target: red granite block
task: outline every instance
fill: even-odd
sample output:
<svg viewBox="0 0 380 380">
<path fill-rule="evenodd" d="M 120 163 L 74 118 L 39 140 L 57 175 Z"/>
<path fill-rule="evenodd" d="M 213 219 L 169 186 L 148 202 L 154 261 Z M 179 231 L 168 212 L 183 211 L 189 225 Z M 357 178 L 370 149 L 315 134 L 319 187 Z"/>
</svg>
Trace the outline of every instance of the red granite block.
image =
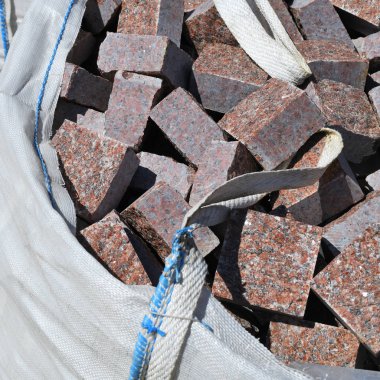
<svg viewBox="0 0 380 380">
<path fill-rule="evenodd" d="M 163 260 L 170 254 L 172 244 L 172 240 L 177 230 L 181 228 L 182 222 L 184 217 L 191 207 L 188 204 L 179 193 L 164 182 L 158 182 L 155 186 L 138 199 L 121 213 L 122 219 L 129 223 L 150 246 L 152 246 Z M 201 253 L 205 256 L 216 248 L 220 244 L 218 239 L 207 227 L 202 227 L 194 232 L 194 241 Z"/>
<path fill-rule="evenodd" d="M 358 88 L 364 90 L 369 64 L 367 60 L 359 56 L 356 52 L 349 48 L 344 44 L 330 41 L 318 40 L 307 40 L 296 44 L 299 51 L 304 57 L 317 81 L 328 79 L 347 84 Z"/>
<path fill-rule="evenodd" d="M 112 83 L 104 78 L 91 74 L 84 69 L 72 64 L 67 63 L 65 67 L 60 95 L 63 99 L 88 107 L 96 109 L 103 112 L 107 109 L 109 97 L 112 89 Z"/>
<path fill-rule="evenodd" d="M 234 212 L 227 230 L 212 289 L 213 294 L 236 303 L 247 306 L 254 306 L 300 317 L 304 314 L 314 270 L 319 252 L 322 229 L 318 227 L 303 224 L 287 219 L 249 210 L 246 216 L 241 212 Z"/>
<path fill-rule="evenodd" d="M 76 205 L 78 215 L 91 222 L 97 222 L 118 205 L 128 186 L 138 166 L 139 162 L 134 152 L 124 144 L 112 139 L 102 137 L 86 128 L 69 121 L 65 121 L 52 140 L 53 145 L 56 149 L 61 162 L 68 190 Z"/>
<path fill-rule="evenodd" d="M 118 33 L 108 33 L 100 48 L 98 60 L 98 66 L 104 75 L 109 75 L 114 73 L 119 70 L 132 72 L 165 78 L 175 87 L 186 87 L 187 85 L 193 61 L 189 55 L 180 49 L 168 38 L 164 36 L 134 35 L 130 35 Z"/>
<path fill-rule="evenodd" d="M 117 32 L 121 33 L 143 35 L 159 35 L 169 37 L 179 48 L 181 40 L 182 28 L 184 13 L 184 4 L 183 0 L 123 0 L 119 18 Z"/>
<path fill-rule="evenodd" d="M 272 7 L 280 20 L 286 31 L 294 43 L 295 42 L 299 42 L 303 41 L 303 38 L 295 23 L 294 22 L 292 17 L 284 0 L 269 0 L 269 2 Z"/>
<path fill-rule="evenodd" d="M 328 224 L 324 228 L 323 237 L 328 249 L 335 255 L 342 251 L 353 242 L 356 237 L 363 233 L 366 228 L 373 224 L 380 223 L 380 192 L 374 192 L 369 194 L 366 199 L 354 207 L 348 212 L 344 214 L 339 218 Z"/>
<path fill-rule="evenodd" d="M 371 188 L 376 191 L 380 191 L 380 170 L 377 170 L 377 171 L 367 176 L 366 181 Z"/>
<path fill-rule="evenodd" d="M 151 188 L 157 183 L 162 181 L 165 182 L 181 194 L 184 199 L 186 199 L 188 195 L 193 182 L 194 170 L 184 164 L 176 162 L 171 158 L 150 153 L 142 152 L 137 155 L 140 161 L 139 167 L 134 176 L 130 185 L 131 189 L 141 192 L 145 192 Z"/>
<path fill-rule="evenodd" d="M 184 11 L 187 12 L 193 11 L 195 9 L 199 6 L 207 1 L 208 0 L 184 0 Z"/>
<path fill-rule="evenodd" d="M 145 132 L 151 108 L 156 105 L 160 98 L 162 93 L 162 79 L 126 72 L 118 71 L 115 76 L 113 87 L 109 102 L 109 106 L 105 116 L 105 124 L 106 136 L 113 138 L 135 149 L 139 148 Z"/>
<path fill-rule="evenodd" d="M 253 62 L 240 47 L 236 47 L 223 44 L 207 44 L 194 64 L 193 69 L 195 79 L 202 104 L 205 108 L 222 113 L 226 113 L 251 93 L 263 85 L 268 80 L 268 75 Z"/>
<path fill-rule="evenodd" d="M 363 91 L 343 83 L 328 80 L 324 80 L 316 84 L 310 84 L 307 90 L 312 100 L 319 106 L 327 120 L 328 126 L 338 130 L 342 134 L 344 142 L 344 154 L 347 159 L 354 163 L 359 163 L 366 157 L 373 155 L 376 151 L 380 142 L 380 128 L 379 121 L 376 116 L 366 95 Z"/>
<path fill-rule="evenodd" d="M 358 38 L 353 41 L 359 53 L 370 61 L 370 71 L 380 70 L 380 32 L 375 33 L 363 38 Z M 380 10 L 379 12 L 380 15 Z M 379 8 L 380 9 L 380 5 Z"/>
<path fill-rule="evenodd" d="M 194 179 L 194 183 L 192 188 L 189 202 L 191 206 L 195 205 L 211 192 L 228 180 L 238 176 L 244 174 L 258 170 L 258 166 L 254 159 L 247 149 L 239 142 L 212 141 L 209 145 L 208 149 L 202 157 L 201 161 Z"/>
<path fill-rule="evenodd" d="M 219 126 L 245 145 L 264 169 L 269 170 L 273 169 L 292 156 L 307 140 L 313 134 L 325 125 L 325 120 L 317 106 L 309 99 L 305 92 L 288 83 L 272 78 L 267 84 L 251 94 L 241 102 L 221 119 Z"/>
<path fill-rule="evenodd" d="M 345 17 L 350 24 L 351 28 L 359 32 L 366 34 L 375 32 L 379 29 L 380 25 L 379 12 L 379 5 L 378 0 L 331 0 L 332 4 L 337 8 L 343 11 Z"/>
<path fill-rule="evenodd" d="M 82 230 L 81 234 L 91 249 L 105 266 L 121 281 L 128 285 L 157 285 L 162 269 L 162 265 L 158 259 L 140 238 L 133 232 L 129 226 L 122 222 L 118 214 L 114 210 L 100 221 Z"/>
<path fill-rule="evenodd" d="M 352 41 L 338 14 L 329 0 L 295 0 L 291 5 L 291 10 L 303 34 L 307 40 L 326 40 L 347 45 L 350 49 L 354 50 L 354 46 Z"/>
<path fill-rule="evenodd" d="M 86 9 L 83 22 L 86 29 L 95 34 L 97 34 L 101 32 L 117 14 L 122 0 L 88 0 L 86 5 Z"/>
<path fill-rule="evenodd" d="M 370 226 L 354 240 L 324 269 L 315 277 L 312 287 L 317 294 L 343 324 L 350 329 L 367 348 L 376 356 L 380 354 L 380 305 L 379 301 L 380 279 L 380 223 Z M 370 211 L 375 214 L 375 209 Z"/>
<path fill-rule="evenodd" d="M 280 190 L 274 202 L 272 214 L 280 216 L 286 216 L 306 224 L 317 225 L 347 209 L 365 197 L 353 173 L 343 155 L 342 155 L 331 164 L 319 181 L 310 186 L 296 189 Z M 328 138 L 322 134 L 318 133 L 310 138 L 306 145 L 300 150 L 290 164 L 289 168 L 297 168 L 316 167 L 327 142 Z"/>
<path fill-rule="evenodd" d="M 212 0 L 208 0 L 195 9 L 185 21 L 185 34 L 199 55 L 207 43 L 221 43 L 234 46 L 238 46 L 238 43 L 225 24 L 223 20 L 220 16 Z"/>
<path fill-rule="evenodd" d="M 380 119 L 380 87 L 376 87 L 369 91 L 368 95 L 371 102 L 375 111 L 376 111 L 379 121 Z"/>
<path fill-rule="evenodd" d="M 158 104 L 151 112 L 150 116 L 183 157 L 191 164 L 196 167 L 199 165 L 202 156 L 208 148 L 211 141 L 214 140 L 224 141 L 223 132 L 213 120 L 196 101 L 191 94 L 179 87 Z"/>
<path fill-rule="evenodd" d="M 336 367 L 355 367 L 356 359 L 359 346 L 359 342 L 353 334 L 345 329 L 327 325 L 316 323 L 313 328 L 304 327 L 289 325 L 282 323 L 271 322 L 269 328 L 270 350 L 278 359 L 288 364 L 295 362 L 303 362 Z"/>
<path fill-rule="evenodd" d="M 104 135 L 105 131 L 105 117 L 104 113 L 97 111 L 87 107 L 82 106 L 72 103 L 70 103 L 60 98 L 55 111 L 53 125 L 53 130 L 56 131 L 63 123 L 66 120 L 72 121 L 80 125 L 100 134 L 100 135 Z"/>
<path fill-rule="evenodd" d="M 79 32 L 75 42 L 67 57 L 67 62 L 77 65 L 80 65 L 88 59 L 93 52 L 96 46 L 96 40 L 92 34 L 81 29 Z"/>
</svg>

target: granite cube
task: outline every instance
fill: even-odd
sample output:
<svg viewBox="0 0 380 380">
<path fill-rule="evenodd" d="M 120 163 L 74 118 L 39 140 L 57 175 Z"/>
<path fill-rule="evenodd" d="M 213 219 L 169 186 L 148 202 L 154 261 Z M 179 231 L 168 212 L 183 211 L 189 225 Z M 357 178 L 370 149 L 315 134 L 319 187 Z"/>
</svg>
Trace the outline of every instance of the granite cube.
<svg viewBox="0 0 380 380">
<path fill-rule="evenodd" d="M 298 222 L 250 210 L 246 214 L 240 210 L 234 212 L 227 230 L 212 289 L 214 295 L 244 306 L 257 307 L 299 317 L 304 315 L 314 270 L 319 252 L 322 228 L 303 224 Z"/>
<path fill-rule="evenodd" d="M 211 141 L 214 140 L 224 141 L 223 132 L 213 120 L 196 101 L 192 95 L 182 88 L 178 88 L 158 104 L 151 112 L 150 116 L 152 119 L 171 142 L 186 161 L 190 163 L 193 167 L 197 167 L 201 161 L 201 157 L 207 150 Z"/>
<path fill-rule="evenodd" d="M 60 95 L 65 100 L 84 106 L 96 109 L 96 110 L 104 112 L 107 108 L 110 94 L 112 89 L 112 83 L 104 78 L 93 75 L 84 69 L 66 62 Z"/>
<path fill-rule="evenodd" d="M 138 236 L 133 232 L 129 226 L 122 222 L 118 214 L 114 210 L 101 220 L 81 231 L 81 234 L 92 251 L 112 274 L 127 285 L 157 285 L 162 269 L 162 264 L 154 254 Z"/>
<path fill-rule="evenodd" d="M 182 28 L 184 13 L 184 0 L 123 0 L 121 10 L 119 17 L 117 32 L 120 33 L 142 35 L 157 35 L 169 37 L 179 48 L 181 40 Z"/>
<path fill-rule="evenodd" d="M 67 62 L 77 65 L 82 65 L 90 56 L 93 52 L 96 46 L 96 40 L 92 34 L 81 29 L 79 32 L 75 42 L 67 57 Z"/>
<path fill-rule="evenodd" d="M 314 278 L 312 288 L 321 299 L 344 325 L 351 330 L 364 345 L 377 357 L 380 353 L 380 305 L 379 300 L 380 278 L 380 223 L 370 226 L 351 242 L 344 249 L 335 259 Z M 370 211 L 374 213 L 375 209 Z"/>
<path fill-rule="evenodd" d="M 323 114 L 327 120 L 328 126 L 338 130 L 342 135 L 344 142 L 344 154 L 347 159 L 354 163 L 359 163 L 366 157 L 373 155 L 376 151 L 380 142 L 380 126 L 379 121 L 365 93 L 361 90 L 346 84 L 329 80 L 324 80 L 316 84 L 310 84 L 307 90 L 311 98 L 321 109 Z"/>
<path fill-rule="evenodd" d="M 52 140 L 52 144 L 56 148 L 61 164 L 67 188 L 76 205 L 77 215 L 90 222 L 95 222 L 101 219 L 118 205 L 126 190 L 138 166 L 139 162 L 134 152 L 124 144 L 112 139 L 100 136 L 95 132 L 69 121 L 65 121 Z"/>
<path fill-rule="evenodd" d="M 208 0 L 184 0 L 184 12 L 190 12 L 194 10 L 199 6 L 207 1 Z"/>
<path fill-rule="evenodd" d="M 84 16 L 83 23 L 86 29 L 95 34 L 99 33 L 116 17 L 121 4 L 122 0 L 88 0 L 86 4 L 86 10 Z"/>
<path fill-rule="evenodd" d="M 344 44 L 336 42 L 321 40 L 308 40 L 296 44 L 298 49 L 305 59 L 309 66 L 316 80 L 319 81 L 326 79 L 344 83 L 358 88 L 364 90 L 369 64 L 367 60 L 359 56 L 360 55 Z"/>
<path fill-rule="evenodd" d="M 272 215 L 286 216 L 306 224 L 317 225 L 329 219 L 347 209 L 365 197 L 353 173 L 343 155 L 339 155 L 341 156 L 329 166 L 319 181 L 310 186 L 296 189 L 286 189 L 279 191 L 277 196 L 274 201 Z M 311 137 L 305 146 L 300 150 L 292 161 L 289 167 L 298 169 L 317 166 L 328 139 L 323 133 L 318 133 Z"/>
<path fill-rule="evenodd" d="M 380 170 L 377 170 L 377 171 L 367 176 L 366 181 L 371 188 L 376 191 L 380 191 Z"/>
<path fill-rule="evenodd" d="M 370 64 L 369 70 L 372 72 L 380 70 L 380 32 L 378 32 L 367 36 L 358 38 L 353 41 L 358 51 L 361 55 L 369 60 Z M 380 10 L 379 12 L 380 15 Z M 380 9 L 380 5 L 379 8 Z"/>
<path fill-rule="evenodd" d="M 316 323 L 313 328 L 290 325 L 282 323 L 271 322 L 269 329 L 270 351 L 280 360 L 288 364 L 295 362 L 309 363 L 327 366 L 340 367 L 349 367 L 354 368 L 359 347 L 359 341 L 352 333 L 343 328 Z"/>
<path fill-rule="evenodd" d="M 377 114 L 378 120 L 380 120 L 380 86 L 378 86 L 369 91 L 368 95 L 373 107 Z"/>
<path fill-rule="evenodd" d="M 105 114 L 105 130 L 106 136 L 113 138 L 137 150 L 141 145 L 147 126 L 149 116 L 151 109 L 160 99 L 162 95 L 162 80 L 158 78 L 126 72 L 118 71 L 115 76 L 111 95 L 110 97 L 108 110 Z"/>
<path fill-rule="evenodd" d="M 226 113 L 242 100 L 255 90 L 264 85 L 268 78 L 268 74 L 258 67 L 240 47 L 236 47 L 223 44 L 207 44 L 196 61 L 193 66 L 193 72 L 202 104 L 207 109 L 222 113 Z"/>
<path fill-rule="evenodd" d="M 323 40 L 332 41 L 338 43 L 343 43 L 353 50 L 354 46 L 352 41 L 338 14 L 329 0 L 294 0 L 291 5 L 291 10 L 303 34 L 307 40 Z"/>
<path fill-rule="evenodd" d="M 337 255 L 344 250 L 353 242 L 355 238 L 363 233 L 367 227 L 373 224 L 380 224 L 380 192 L 371 192 L 364 201 L 358 204 L 340 217 L 324 227 L 323 240 L 326 245 L 326 247 L 333 255 Z"/>
<path fill-rule="evenodd" d="M 228 28 L 219 14 L 212 0 L 208 0 L 197 7 L 185 21 L 185 35 L 198 54 L 200 54 L 207 43 L 220 43 L 234 46 L 238 46 L 238 43 Z"/>
<path fill-rule="evenodd" d="M 186 53 L 177 47 L 168 37 L 162 36 L 138 35 L 130 35 L 119 33 L 108 33 L 100 48 L 98 62 L 98 66 L 103 75 L 108 76 L 120 70 L 134 72 L 162 78 L 166 79 L 173 87 L 182 87 L 186 88 L 191 70 L 193 62 L 192 58 Z"/>
<path fill-rule="evenodd" d="M 145 192 L 154 186 L 157 182 L 165 182 L 182 195 L 185 200 L 188 196 L 193 182 L 193 178 L 195 173 L 193 169 L 181 163 L 177 162 L 171 158 L 150 153 L 142 152 L 137 155 L 140 161 L 140 165 L 135 174 L 130 185 L 130 188 L 138 192 Z"/>
<path fill-rule="evenodd" d="M 121 213 L 121 217 L 134 228 L 137 232 L 158 254 L 163 260 L 171 253 L 172 240 L 177 230 L 181 228 L 183 218 L 190 209 L 188 204 L 179 193 L 164 182 L 158 182 L 155 186 L 138 199 Z M 205 256 L 215 249 L 220 244 L 218 239 L 207 226 L 197 229 L 194 233 L 194 241 L 202 255 Z"/>
<path fill-rule="evenodd" d="M 380 71 L 376 71 L 378 72 L 373 73 L 370 75 L 371 79 L 375 82 L 375 86 L 380 86 Z"/>
<path fill-rule="evenodd" d="M 290 158 L 306 142 L 308 138 L 320 129 L 325 126 L 325 120 L 317 106 L 309 99 L 306 93 L 291 84 L 272 78 L 267 84 L 251 94 L 223 117 L 219 123 L 220 127 L 245 145 L 255 158 L 265 170 L 271 170 L 276 168 L 284 161 Z"/>
<path fill-rule="evenodd" d="M 213 141 L 209 145 L 208 149 L 204 154 L 195 176 L 189 202 L 191 206 L 195 206 L 200 201 L 207 195 L 228 180 L 241 175 L 258 170 L 258 166 L 254 159 L 245 146 L 238 142 Z"/>
</svg>

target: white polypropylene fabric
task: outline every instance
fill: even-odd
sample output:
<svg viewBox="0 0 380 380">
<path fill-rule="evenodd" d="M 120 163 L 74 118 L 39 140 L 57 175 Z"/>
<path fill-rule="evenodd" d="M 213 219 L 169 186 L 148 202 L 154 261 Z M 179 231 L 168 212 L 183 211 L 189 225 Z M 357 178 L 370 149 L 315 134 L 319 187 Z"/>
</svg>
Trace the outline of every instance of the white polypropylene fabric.
<svg viewBox="0 0 380 380">
<path fill-rule="evenodd" d="M 230 30 L 240 45 L 253 60 L 265 71 L 272 77 L 296 84 L 301 84 L 307 77 L 311 75 L 311 71 L 302 55 L 298 51 L 280 21 L 270 4 L 268 0 L 214 0 L 215 5 L 219 13 Z"/>
<path fill-rule="evenodd" d="M 15 36 L 6 62 L 0 76 L 0 200 L 2 207 L 0 226 L 0 379 L 118 379 L 127 377 L 137 336 L 143 316 L 146 312 L 153 288 L 146 286 L 126 286 L 112 276 L 90 255 L 80 245 L 59 212 L 52 208 L 45 188 L 40 166 L 32 144 L 35 109 L 40 86 L 70 0 L 35 0 Z M 238 324 L 210 294 L 204 288 L 194 315 L 213 329 L 213 334 L 200 323 L 192 323 L 173 374 L 180 379 L 300 379 L 305 377 L 276 360 L 272 354 Z M 72 45 L 79 29 L 85 6 L 85 0 L 77 0 L 74 6 L 51 72 L 42 107 L 41 119 L 42 133 L 42 146 L 53 182 L 55 196 L 63 214 L 70 223 L 74 220 L 74 209 L 66 191 L 58 186 L 61 180 L 56 156 L 47 143 L 57 100 L 66 56 Z"/>
</svg>

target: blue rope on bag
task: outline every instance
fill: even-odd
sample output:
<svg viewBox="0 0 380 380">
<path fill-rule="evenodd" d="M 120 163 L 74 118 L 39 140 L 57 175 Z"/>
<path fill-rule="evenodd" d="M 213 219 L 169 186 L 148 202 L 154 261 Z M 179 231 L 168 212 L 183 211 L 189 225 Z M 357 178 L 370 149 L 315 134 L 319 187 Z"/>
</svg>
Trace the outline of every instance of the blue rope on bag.
<svg viewBox="0 0 380 380">
<path fill-rule="evenodd" d="M 9 47 L 8 35 L 6 21 L 6 12 L 5 7 L 4 0 L 0 0 L 0 28 L 4 54 L 5 59 L 8 53 Z"/>
<path fill-rule="evenodd" d="M 34 138 L 34 147 L 36 151 L 40 161 L 44 177 L 45 185 L 51 202 L 53 205 L 53 194 L 50 176 L 49 176 L 46 164 L 42 155 L 39 145 L 38 141 L 39 127 L 39 121 L 41 109 L 47 83 L 49 78 L 50 72 L 56 56 L 58 49 L 63 37 L 71 11 L 76 0 L 71 0 L 65 15 L 60 32 L 55 45 L 54 49 L 44 76 L 41 88 L 38 97 L 35 115 Z M 0 0 L 1 3 L 4 0 Z"/>
<path fill-rule="evenodd" d="M 187 243 L 188 239 L 193 237 L 194 226 L 190 226 L 177 231 L 173 239 L 171 255 L 165 260 L 165 267 L 161 276 L 155 292 L 150 302 L 150 315 L 145 315 L 142 324 L 143 332 L 138 333 L 138 338 L 135 347 L 130 370 L 129 380 L 137 380 L 143 378 L 152 354 L 157 335 L 164 336 L 167 334 L 160 329 L 162 322 L 171 299 L 175 284 L 181 282 L 181 271 L 184 264 L 186 255 L 189 249 Z"/>
</svg>

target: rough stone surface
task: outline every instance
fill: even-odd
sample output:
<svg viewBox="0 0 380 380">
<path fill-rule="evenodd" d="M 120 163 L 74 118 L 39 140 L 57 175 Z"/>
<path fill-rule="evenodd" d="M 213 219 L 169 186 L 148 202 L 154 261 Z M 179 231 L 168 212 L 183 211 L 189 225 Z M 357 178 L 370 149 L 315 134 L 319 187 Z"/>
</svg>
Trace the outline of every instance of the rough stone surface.
<svg viewBox="0 0 380 380">
<path fill-rule="evenodd" d="M 240 175 L 255 171 L 259 168 L 254 159 L 247 149 L 240 142 L 234 142 L 212 141 L 207 150 L 203 156 L 197 172 L 195 176 L 189 202 L 191 206 L 195 205 L 211 192 L 228 180 Z"/>
<path fill-rule="evenodd" d="M 165 182 L 181 194 L 184 199 L 186 199 L 188 195 L 193 182 L 194 170 L 184 164 L 176 162 L 171 158 L 150 153 L 144 152 L 140 152 L 138 156 L 140 163 L 139 167 L 132 180 L 130 188 L 140 192 L 144 192 L 150 189 L 157 183 L 162 181 Z"/>
<path fill-rule="evenodd" d="M 338 159 L 333 162 L 319 181 L 310 186 L 296 189 L 281 190 L 278 194 L 273 205 L 273 209 L 272 214 L 280 216 L 286 216 L 306 224 L 317 225 L 347 209 L 364 198 L 364 194 L 356 180 L 354 174 L 342 154 Z M 294 168 L 316 167 L 317 166 L 323 150 L 327 142 L 327 137 L 318 133 L 310 138 L 306 145 L 298 152 L 296 157 L 292 161 L 289 167 Z"/>
<path fill-rule="evenodd" d="M 373 73 L 370 75 L 373 81 L 379 86 L 380 86 L 380 71 L 376 71 L 378 72 Z"/>
<path fill-rule="evenodd" d="M 374 154 L 380 142 L 380 126 L 377 118 L 365 93 L 357 88 L 342 83 L 329 80 L 324 80 L 316 84 L 309 85 L 309 90 L 307 90 L 311 97 L 319 106 L 327 120 L 328 126 L 338 130 L 342 134 L 344 141 L 344 154 L 347 159 L 354 163 L 360 163 L 364 157 Z"/>
<path fill-rule="evenodd" d="M 348 84 L 363 90 L 365 85 L 369 64 L 367 60 L 359 56 L 360 55 L 345 45 L 345 44 L 321 40 L 309 40 L 296 44 L 299 51 L 304 57 L 317 81 L 328 79 Z"/>
<path fill-rule="evenodd" d="M 75 42 L 67 57 L 67 62 L 69 62 L 76 65 L 80 65 L 88 59 L 93 52 L 95 48 L 96 44 L 96 40 L 92 34 L 81 29 L 79 32 Z"/>
<path fill-rule="evenodd" d="M 292 18 L 291 14 L 290 14 L 287 6 L 284 2 L 284 0 L 268 0 L 277 15 L 288 34 L 293 42 L 299 42 L 303 41 L 303 38 Z"/>
<path fill-rule="evenodd" d="M 199 55 L 207 43 L 221 43 L 234 46 L 238 46 L 238 43 L 225 24 L 218 12 L 212 0 L 209 0 L 197 7 L 186 20 L 185 25 L 185 34 Z"/>
<path fill-rule="evenodd" d="M 241 47 L 236 47 L 223 44 L 207 44 L 194 64 L 193 69 L 195 79 L 202 104 L 207 109 L 223 113 L 227 112 L 251 93 L 263 85 L 268 80 L 268 75 L 252 61 Z"/>
<path fill-rule="evenodd" d="M 184 13 L 184 0 L 123 0 L 121 10 L 119 17 L 117 32 L 121 33 L 141 35 L 159 35 L 169 37 L 179 48 L 181 40 L 182 28 Z"/>
<path fill-rule="evenodd" d="M 155 186 L 138 199 L 121 213 L 121 217 L 129 223 L 151 247 L 152 246 L 163 260 L 170 254 L 173 236 L 177 230 L 181 228 L 183 218 L 190 209 L 188 204 L 179 193 L 164 182 L 158 182 Z M 194 241 L 201 253 L 205 256 L 216 248 L 219 244 L 219 240 L 208 228 L 202 227 L 194 232 Z"/>
<path fill-rule="evenodd" d="M 292 156 L 307 140 L 313 134 L 325 125 L 325 120 L 317 106 L 309 99 L 305 92 L 288 83 L 272 78 L 267 84 L 251 94 L 220 120 L 219 126 L 245 145 L 264 169 L 269 170 L 273 169 Z"/>
<path fill-rule="evenodd" d="M 255 306 L 283 313 L 303 317 L 319 250 L 322 228 L 302 224 L 291 220 L 249 210 L 247 216 L 241 220 L 242 212 L 234 212 L 235 215 L 228 226 L 212 290 L 215 295 L 246 306 Z"/>
<path fill-rule="evenodd" d="M 303 34 L 307 40 L 323 40 L 332 41 L 345 44 L 351 49 L 355 49 L 353 43 L 348 33 L 330 0 L 294 0 L 291 6 L 291 10 Z"/>
<path fill-rule="evenodd" d="M 86 9 L 83 22 L 86 29 L 96 34 L 100 33 L 117 14 L 117 12 L 121 4 L 122 0 L 88 0 L 86 5 Z"/>
<path fill-rule="evenodd" d="M 379 300 L 380 278 L 380 223 L 367 228 L 364 233 L 353 241 L 323 270 L 315 277 L 312 288 L 343 324 L 347 326 L 374 355 L 380 354 L 380 305 Z"/>
<path fill-rule="evenodd" d="M 378 0 L 331 0 L 332 4 L 336 7 L 344 11 L 349 18 L 350 26 L 354 29 L 365 34 L 369 33 L 374 32 L 379 29 L 380 25 L 379 12 L 379 5 Z"/>
<path fill-rule="evenodd" d="M 355 238 L 364 232 L 364 230 L 372 224 L 380 224 L 380 192 L 373 192 L 367 196 L 366 200 L 360 203 L 339 218 L 328 224 L 324 228 L 323 237 L 327 247 L 332 254 L 336 255 L 341 252 L 353 242 Z"/>
<path fill-rule="evenodd" d="M 363 38 L 354 39 L 354 43 L 359 53 L 370 61 L 370 70 L 375 71 L 380 69 L 380 32 L 378 32 Z M 380 15 L 380 10 L 379 12 Z M 379 8 L 380 9 L 380 5 Z"/>
<path fill-rule="evenodd" d="M 186 53 L 180 49 L 168 38 L 164 36 L 134 35 L 130 35 L 119 33 L 108 33 L 100 48 L 98 62 L 98 66 L 104 75 L 109 75 L 119 70 L 127 71 L 156 76 L 164 78 L 168 80 L 172 86 L 186 88 L 191 70 L 193 62 L 192 58 Z"/>
<path fill-rule="evenodd" d="M 313 328 L 304 327 L 289 325 L 281 323 L 271 322 L 269 330 L 270 338 L 270 350 L 280 360 L 288 364 L 295 362 L 305 362 L 328 366 L 341 367 L 355 367 L 356 359 L 359 346 L 359 341 L 353 334 L 345 329 L 316 323 Z"/>
<path fill-rule="evenodd" d="M 134 152 L 124 144 L 114 140 L 100 136 L 96 133 L 69 121 L 65 121 L 52 140 L 53 145 L 56 149 L 61 162 L 66 181 L 66 185 L 71 196 L 76 204 L 77 214 L 88 221 L 95 222 L 117 207 L 129 184 L 138 166 L 139 162 Z"/>
<path fill-rule="evenodd" d="M 199 165 L 202 156 L 207 150 L 209 145 L 212 140 L 219 140 L 223 141 L 223 132 L 212 119 L 196 101 L 191 94 L 179 87 L 158 104 L 151 112 L 150 116 L 183 157 L 191 164 L 196 167 Z"/>
<path fill-rule="evenodd" d="M 116 139 L 135 149 L 139 149 L 143 139 L 151 109 L 160 99 L 162 95 L 162 80 L 158 78 L 126 72 L 118 71 L 115 76 L 113 87 L 109 102 L 109 106 L 105 116 L 105 123 L 106 136 Z"/>
<path fill-rule="evenodd" d="M 376 191 L 380 191 L 380 170 L 377 170 L 377 171 L 368 176 L 367 175 L 366 181 L 371 187 L 372 189 Z"/>
<path fill-rule="evenodd" d="M 66 63 L 63 78 L 60 96 L 66 100 L 77 104 L 96 109 L 103 112 L 107 109 L 109 97 L 112 89 L 112 83 L 104 78 L 91 74 L 84 69 L 70 63 Z"/>
<path fill-rule="evenodd" d="M 199 6 L 207 1 L 208 0 L 184 0 L 184 11 L 186 12 L 190 12 L 197 8 Z"/>
<path fill-rule="evenodd" d="M 371 90 L 370 90 L 368 94 L 371 101 L 374 109 L 376 112 L 378 116 L 379 121 L 380 119 L 380 87 L 376 87 Z"/>
<path fill-rule="evenodd" d="M 100 134 L 104 136 L 105 128 L 105 117 L 104 113 L 96 111 L 90 108 L 70 103 L 62 99 L 59 99 L 55 112 L 54 116 L 53 127 L 53 131 L 55 131 L 63 124 L 64 120 L 69 120 Z"/>
<path fill-rule="evenodd" d="M 162 269 L 162 265 L 153 253 L 145 244 L 131 229 L 131 228 L 121 221 L 119 216 L 114 210 L 100 221 L 81 231 L 81 235 L 85 238 L 87 244 L 105 266 L 120 280 L 128 285 L 157 285 Z"/>
</svg>

